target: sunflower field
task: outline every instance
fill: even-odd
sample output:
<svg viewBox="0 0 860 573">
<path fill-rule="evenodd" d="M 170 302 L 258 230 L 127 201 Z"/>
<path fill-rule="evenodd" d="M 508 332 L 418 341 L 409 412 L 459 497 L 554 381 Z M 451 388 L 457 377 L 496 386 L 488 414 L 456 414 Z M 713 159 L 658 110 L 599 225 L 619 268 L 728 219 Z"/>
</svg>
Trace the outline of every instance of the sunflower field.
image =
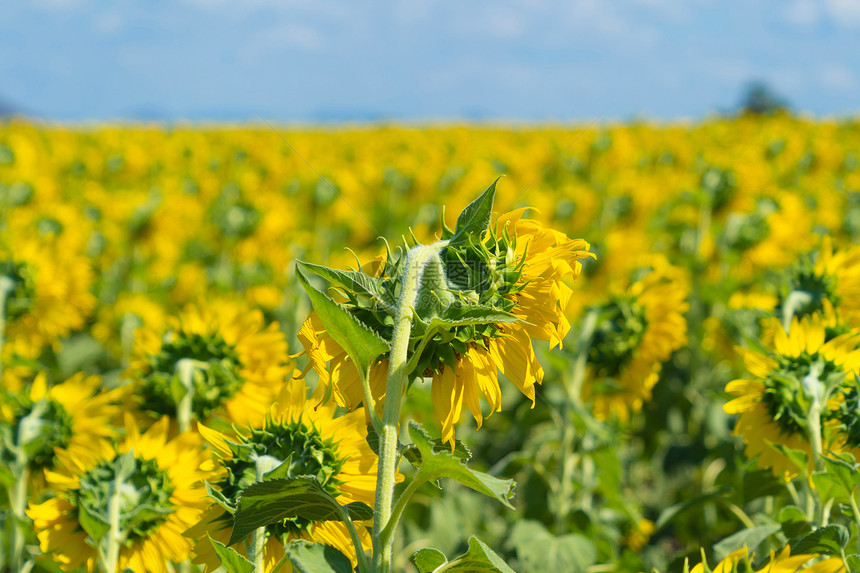
<svg viewBox="0 0 860 573">
<path fill-rule="evenodd" d="M 0 570 L 15 572 L 464 572 L 860 572 L 860 120 L 813 120 L 780 113 L 667 124 L 634 123 L 581 126 L 276 127 L 268 126 L 62 126 L 13 120 L 0 124 L 0 475 Z"/>
</svg>

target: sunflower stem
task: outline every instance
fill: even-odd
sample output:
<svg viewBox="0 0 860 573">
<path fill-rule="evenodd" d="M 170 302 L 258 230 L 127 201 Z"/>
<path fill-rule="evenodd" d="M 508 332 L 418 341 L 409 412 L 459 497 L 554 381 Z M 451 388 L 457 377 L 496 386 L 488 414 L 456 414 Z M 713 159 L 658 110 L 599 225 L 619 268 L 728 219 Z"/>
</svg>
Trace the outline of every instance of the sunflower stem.
<svg viewBox="0 0 860 573">
<path fill-rule="evenodd" d="M 399 426 L 403 392 L 407 375 L 408 353 L 414 310 L 422 275 L 429 262 L 438 257 L 439 251 L 447 245 L 448 241 L 440 241 L 430 245 L 418 245 L 407 252 L 401 283 L 401 289 L 396 309 L 389 361 L 389 367 L 380 441 L 376 494 L 374 512 L 373 543 L 373 572 L 378 573 L 388 573 L 391 567 L 395 528 L 386 528 L 391 519 L 398 451 Z"/>
<path fill-rule="evenodd" d="M 20 571 L 23 567 L 24 543 L 26 534 L 24 525 L 27 520 L 25 512 L 28 500 L 29 462 L 23 449 L 18 446 L 16 454 L 16 464 L 18 468 L 18 480 L 15 485 L 10 491 L 10 502 L 12 513 L 12 537 L 10 545 L 10 571 Z"/>
<path fill-rule="evenodd" d="M 860 551 L 860 509 L 855 498 L 853 490 L 849 498 L 851 507 L 857 530 L 858 547 L 858 551 Z"/>
<path fill-rule="evenodd" d="M 2 379 L 4 363 L 3 362 L 3 350 L 5 343 L 6 315 L 6 300 L 9 294 L 14 288 L 14 283 L 10 277 L 6 276 L 0 276 L 0 379 Z"/>
<path fill-rule="evenodd" d="M 371 573 L 370 565 L 367 560 L 363 547 L 357 532 L 348 512 L 344 506 L 339 506 L 339 510 L 341 519 L 346 525 L 355 548 L 358 565 L 358 569 L 359 573 Z"/>
<path fill-rule="evenodd" d="M 116 471 L 114 480 L 112 486 L 111 497 L 108 505 L 109 529 L 107 533 L 107 550 L 100 556 L 104 558 L 101 564 L 105 573 L 115 573 L 118 564 L 121 545 L 125 537 L 121 529 L 121 524 L 122 492 L 123 482 L 126 477 L 122 471 Z"/>
<path fill-rule="evenodd" d="M 266 528 L 264 526 L 256 529 L 253 533 L 251 548 L 252 551 L 251 560 L 254 566 L 255 573 L 264 573 L 264 551 L 266 540 Z M 255 472 L 256 482 L 262 482 L 266 472 L 274 468 L 269 467 L 264 463 L 258 459 L 256 463 Z"/>
<path fill-rule="evenodd" d="M 176 362 L 175 369 L 176 374 L 185 391 L 182 397 L 176 406 L 178 428 L 180 433 L 190 430 L 193 420 L 193 402 L 195 393 L 194 374 L 197 369 L 205 369 L 209 365 L 205 362 L 189 358 L 182 358 Z"/>
</svg>

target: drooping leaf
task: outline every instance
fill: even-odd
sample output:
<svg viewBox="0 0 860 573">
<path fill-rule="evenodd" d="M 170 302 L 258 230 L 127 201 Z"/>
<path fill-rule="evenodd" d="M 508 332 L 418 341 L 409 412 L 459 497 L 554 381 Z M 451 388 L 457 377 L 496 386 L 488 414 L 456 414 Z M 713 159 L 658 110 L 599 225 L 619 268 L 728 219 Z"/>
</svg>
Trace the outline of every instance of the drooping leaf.
<svg viewBox="0 0 860 573">
<path fill-rule="evenodd" d="M 445 477 L 453 479 L 474 490 L 496 499 L 509 508 L 513 508 L 511 502 L 516 484 L 513 480 L 503 480 L 482 472 L 471 469 L 465 465 L 464 461 L 451 454 L 450 447 L 436 452 L 435 445 L 427 433 L 416 422 L 409 422 L 409 435 L 420 452 L 421 463 L 418 471 L 414 479 L 422 481 L 435 481 Z"/>
<path fill-rule="evenodd" d="M 459 440 L 455 440 L 455 447 L 452 453 L 450 445 L 444 442 L 440 438 L 430 439 L 434 453 L 448 452 L 456 458 L 463 461 L 468 461 L 472 456 L 471 449 Z M 418 467 L 422 462 L 421 450 L 414 444 L 410 444 L 402 447 L 402 454 L 413 466 Z"/>
<path fill-rule="evenodd" d="M 491 218 L 493 205 L 495 197 L 495 189 L 498 179 L 496 179 L 484 192 L 464 209 L 458 217 L 454 233 L 450 240 L 450 245 L 454 246 L 468 243 L 468 236 L 473 235 L 477 238 L 488 228 Z"/>
<path fill-rule="evenodd" d="M 330 336 L 346 351 L 361 376 L 364 376 L 375 359 L 390 349 L 388 343 L 350 313 L 346 309 L 312 286 L 301 270 L 305 263 L 298 262 L 296 268 L 296 275 L 311 299 L 313 306 Z"/>
<path fill-rule="evenodd" d="M 837 524 L 832 524 L 827 526 L 819 528 L 798 541 L 791 544 L 793 554 L 826 553 L 840 555 L 843 549 L 848 543 L 850 536 L 849 530 L 844 526 Z"/>
<path fill-rule="evenodd" d="M 333 547 L 319 543 L 312 543 L 302 540 L 296 540 L 285 546 L 285 552 L 291 563 L 296 573 L 353 573 L 353 567 L 349 559 Z"/>
<path fill-rule="evenodd" d="M 787 538 L 798 538 L 808 535 L 812 530 L 813 525 L 808 521 L 805 513 L 801 508 L 791 505 L 782 508 L 777 515 L 777 520 L 781 525 L 782 531 Z"/>
<path fill-rule="evenodd" d="M 282 478 L 256 483 L 242 490 L 233 519 L 233 528 L 228 545 L 241 541 L 257 528 L 277 523 L 287 518 L 298 517 L 314 521 L 338 521 L 342 519 L 340 506 L 332 495 L 323 489 L 315 476 L 300 476 L 286 479 Z M 344 506 L 352 520 L 372 520 L 372 509 L 364 503 L 356 502 Z"/>
<path fill-rule="evenodd" d="M 494 573 L 515 573 L 499 555 L 477 538 L 473 536 L 469 540 L 467 552 L 451 561 L 442 570 L 447 571 L 465 573 L 477 573 L 481 572 Z"/>
<path fill-rule="evenodd" d="M 439 567 L 447 563 L 445 555 L 439 550 L 432 548 L 422 548 L 410 556 L 410 560 L 418 571 L 420 573 L 431 573 Z"/>
<path fill-rule="evenodd" d="M 233 549 L 228 547 L 214 539 L 209 538 L 223 566 L 228 573 L 254 573 L 254 566 L 250 561 Z"/>
<path fill-rule="evenodd" d="M 539 522 L 531 520 L 521 520 L 516 523 L 511 534 L 511 542 L 523 567 L 523 573 L 564 572 L 574 573 L 585 572 L 590 565 L 594 564 L 597 558 L 597 552 L 591 540 L 579 534 L 553 535 Z"/>
</svg>

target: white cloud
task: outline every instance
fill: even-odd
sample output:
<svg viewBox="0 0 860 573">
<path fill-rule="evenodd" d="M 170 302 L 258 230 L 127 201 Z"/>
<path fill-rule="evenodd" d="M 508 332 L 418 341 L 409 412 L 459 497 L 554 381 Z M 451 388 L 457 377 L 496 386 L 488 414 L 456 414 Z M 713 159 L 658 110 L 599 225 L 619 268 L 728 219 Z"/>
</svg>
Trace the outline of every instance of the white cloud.
<svg viewBox="0 0 860 573">
<path fill-rule="evenodd" d="M 827 10 L 833 19 L 839 24 L 847 26 L 856 26 L 860 25 L 860 1 L 856 0 L 827 0 L 826 5 Z"/>
<path fill-rule="evenodd" d="M 833 63 L 835 64 L 825 64 L 818 70 L 819 80 L 823 86 L 838 91 L 842 91 L 855 89 L 858 85 L 857 77 L 849 69 L 842 65 Z"/>
<path fill-rule="evenodd" d="M 815 0 L 796 0 L 784 8 L 783 13 L 784 18 L 789 22 L 798 26 L 807 27 L 815 25 L 819 21 L 820 15 L 819 7 Z"/>
</svg>

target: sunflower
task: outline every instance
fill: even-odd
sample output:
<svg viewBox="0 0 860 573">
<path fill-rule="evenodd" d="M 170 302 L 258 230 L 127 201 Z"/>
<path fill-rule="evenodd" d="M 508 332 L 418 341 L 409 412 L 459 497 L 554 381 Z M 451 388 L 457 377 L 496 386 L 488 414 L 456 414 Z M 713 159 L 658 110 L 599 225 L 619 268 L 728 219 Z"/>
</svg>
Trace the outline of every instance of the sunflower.
<svg viewBox="0 0 860 573">
<path fill-rule="evenodd" d="M 287 473 L 279 472 L 278 477 L 316 476 L 324 489 L 334 496 L 341 505 L 359 501 L 373 506 L 376 486 L 377 456 L 372 452 L 366 440 L 367 430 L 363 413 L 360 408 L 337 418 L 333 401 L 317 407 L 307 399 L 307 388 L 302 380 L 293 380 L 284 385 L 277 402 L 263 422 L 240 430 L 235 425 L 233 432 L 225 434 L 198 423 L 200 433 L 212 448 L 216 476 L 210 482 L 234 508 L 242 489 L 256 482 L 258 460 L 263 457 L 271 458 L 272 468 L 280 468 L 285 460 L 290 460 Z M 303 518 L 295 517 L 267 527 L 264 554 L 264 571 L 271 571 L 284 554 L 283 545 L 293 540 L 302 539 L 331 545 L 356 562 L 355 551 L 346 525 L 338 521 L 313 522 Z M 213 504 L 197 525 L 187 531 L 187 535 L 200 539 L 195 548 L 195 563 L 204 564 L 208 572 L 220 567 L 220 562 L 207 536 L 226 544 L 230 536 L 233 516 L 221 505 Z M 356 527 L 364 549 L 370 549 L 369 522 L 356 522 Z M 245 556 L 248 549 L 241 543 L 233 547 Z"/>
<path fill-rule="evenodd" d="M 775 474 L 789 478 L 797 474 L 797 469 L 789 459 L 770 445 L 779 444 L 808 453 L 812 465 L 812 450 L 807 438 L 809 402 L 832 376 L 843 385 L 850 375 L 860 373 L 860 352 L 856 336 L 851 332 L 827 339 L 825 325 L 818 313 L 806 318 L 793 320 L 788 333 L 780 327 L 776 317 L 771 328 L 775 332 L 772 351 L 767 355 L 740 348 L 747 369 L 753 377 L 733 380 L 725 388 L 735 398 L 723 406 L 727 413 L 740 415 L 733 433 L 742 437 L 746 445 L 745 452 L 748 458 L 758 457 L 758 465 L 762 468 L 771 468 Z M 837 436 L 832 430 L 837 423 L 835 415 L 845 397 L 841 391 L 833 394 L 825 405 L 826 411 L 821 418 L 824 450 L 838 451 Z"/>
<path fill-rule="evenodd" d="M 126 376 L 135 381 L 135 392 L 143 412 L 154 420 L 164 415 L 176 417 L 181 397 L 176 395 L 176 388 L 188 383 L 180 380 L 183 364 L 192 366 L 190 385 L 192 389 L 190 409 L 194 420 L 205 421 L 215 415 L 237 424 L 260 422 L 277 395 L 279 387 L 290 372 L 286 340 L 277 323 L 266 324 L 262 312 L 229 302 L 219 302 L 211 305 L 187 305 L 179 316 L 170 319 L 166 331 L 147 326 L 137 330 L 132 360 Z"/>
<path fill-rule="evenodd" d="M 162 332 L 166 330 L 167 320 L 167 313 L 163 305 L 144 294 L 140 293 L 122 292 L 116 298 L 113 304 L 100 306 L 96 314 L 95 322 L 91 330 L 93 336 L 108 348 L 114 356 L 121 357 L 126 361 L 133 348 L 135 331 L 142 326 L 146 326 L 155 331 Z"/>
<path fill-rule="evenodd" d="M 118 404 L 125 393 L 121 390 L 101 392 L 101 377 L 77 373 L 63 383 L 48 387 L 44 372 L 38 374 L 27 392 L 18 396 L 10 395 L 0 406 L 0 420 L 12 430 L 12 441 L 28 450 L 29 468 L 37 471 L 34 475 L 36 489 L 42 489 L 41 470 L 54 466 L 57 451 L 62 450 L 68 455 L 78 460 L 90 460 L 111 443 L 116 433 L 110 423 L 119 416 L 120 408 Z M 19 434 L 26 428 L 27 436 L 25 445 L 18 442 L 25 438 Z"/>
<path fill-rule="evenodd" d="M 88 571 L 95 571 L 99 564 L 98 547 L 109 525 L 110 492 L 123 466 L 133 463 L 133 471 L 124 473 L 120 506 L 119 528 L 125 539 L 119 551 L 117 570 L 149 571 L 155 573 L 168 573 L 168 562 L 181 562 L 189 557 L 193 542 L 181 533 L 195 523 L 205 505 L 203 481 L 210 474 L 199 469 L 207 455 L 197 434 L 185 433 L 169 441 L 169 419 L 164 417 L 141 434 L 132 415 L 125 414 L 125 439 L 116 448 L 102 444 L 95 459 L 81 459 L 68 452 L 58 451 L 59 470 L 45 472 L 48 485 L 58 495 L 41 504 L 31 504 L 27 513 L 33 521 L 41 549 L 67 571 L 82 567 Z"/>
<path fill-rule="evenodd" d="M 632 412 L 641 410 L 643 403 L 651 398 L 651 391 L 658 380 L 662 365 L 672 354 L 687 342 L 687 325 L 684 315 L 690 306 L 686 300 L 689 290 L 688 281 L 680 270 L 659 260 L 637 272 L 646 274 L 622 291 L 611 294 L 609 300 L 590 308 L 596 324 L 587 355 L 587 383 L 583 389 L 585 397 L 593 400 L 595 416 L 604 420 L 616 415 L 621 420 L 627 420 Z"/>
<path fill-rule="evenodd" d="M 777 553 L 771 550 L 769 559 L 762 568 L 753 573 L 845 573 L 846 571 L 844 563 L 841 558 L 835 557 L 822 560 L 811 565 L 803 566 L 811 560 L 817 558 L 820 554 L 805 554 L 791 555 L 790 545 L 787 545 Z M 747 558 L 749 548 L 743 548 L 729 554 L 712 569 L 707 569 L 713 573 L 732 573 L 739 570 L 744 562 L 748 562 L 752 557 Z M 692 568 L 691 573 L 704 573 L 706 563 L 700 563 Z"/>
<path fill-rule="evenodd" d="M 573 292 L 568 283 L 578 277 L 582 268 L 581 258 L 593 257 L 586 240 L 572 239 L 523 216 L 527 207 L 500 216 L 479 245 L 443 250 L 444 270 L 437 271 L 439 286 L 418 304 L 416 322 L 427 326 L 425 317 L 437 312 L 433 301 L 447 296 L 449 305 L 458 292 L 463 305 L 475 304 L 505 311 L 517 319 L 513 322 L 455 328 L 453 339 L 439 332 L 416 356 L 414 375 L 431 380 L 431 394 L 443 441 L 454 446 L 454 428 L 465 406 L 480 426 L 484 418 L 501 409 L 501 391 L 498 380 L 498 371 L 508 378 L 535 405 L 534 385 L 542 382 L 543 372 L 534 352 L 532 339 L 548 341 L 550 348 L 559 347 L 571 326 L 565 314 Z M 344 350 L 327 335 L 319 318 L 313 313 L 301 330 L 299 338 L 320 381 L 314 395 L 320 398 L 331 392 L 340 405 L 353 408 L 363 401 L 361 379 Z M 376 267 L 382 291 L 389 289 L 389 300 L 393 301 L 402 260 L 394 263 L 388 261 Z M 371 370 L 370 384 L 377 409 L 382 404 L 387 376 L 387 359 L 383 358 Z M 390 338 L 390 322 L 378 323 L 378 312 L 353 303 L 357 315 L 368 324 L 376 322 L 384 337 Z M 490 406 L 485 415 L 482 400 Z"/>
<path fill-rule="evenodd" d="M 817 251 L 801 258 L 789 269 L 787 284 L 783 285 L 775 306 L 777 314 L 786 325 L 793 316 L 804 317 L 816 312 L 823 312 L 829 307 L 844 317 L 851 326 L 860 326 L 860 247 L 852 246 L 846 249 L 834 250 L 832 238 L 825 234 Z"/>
<path fill-rule="evenodd" d="M 94 277 L 88 259 L 67 250 L 53 235 L 35 237 L 22 235 L 16 236 L 13 244 L 0 243 L 0 280 L 4 291 L 6 324 L 5 341 L 0 358 L 6 364 L 16 357 L 25 361 L 33 361 L 47 345 L 58 351 L 62 338 L 83 327 L 97 302 L 90 290 Z M 20 389 L 23 379 L 32 374 L 32 368 L 19 368 L 4 373 L 3 386 L 14 391 Z"/>
</svg>

